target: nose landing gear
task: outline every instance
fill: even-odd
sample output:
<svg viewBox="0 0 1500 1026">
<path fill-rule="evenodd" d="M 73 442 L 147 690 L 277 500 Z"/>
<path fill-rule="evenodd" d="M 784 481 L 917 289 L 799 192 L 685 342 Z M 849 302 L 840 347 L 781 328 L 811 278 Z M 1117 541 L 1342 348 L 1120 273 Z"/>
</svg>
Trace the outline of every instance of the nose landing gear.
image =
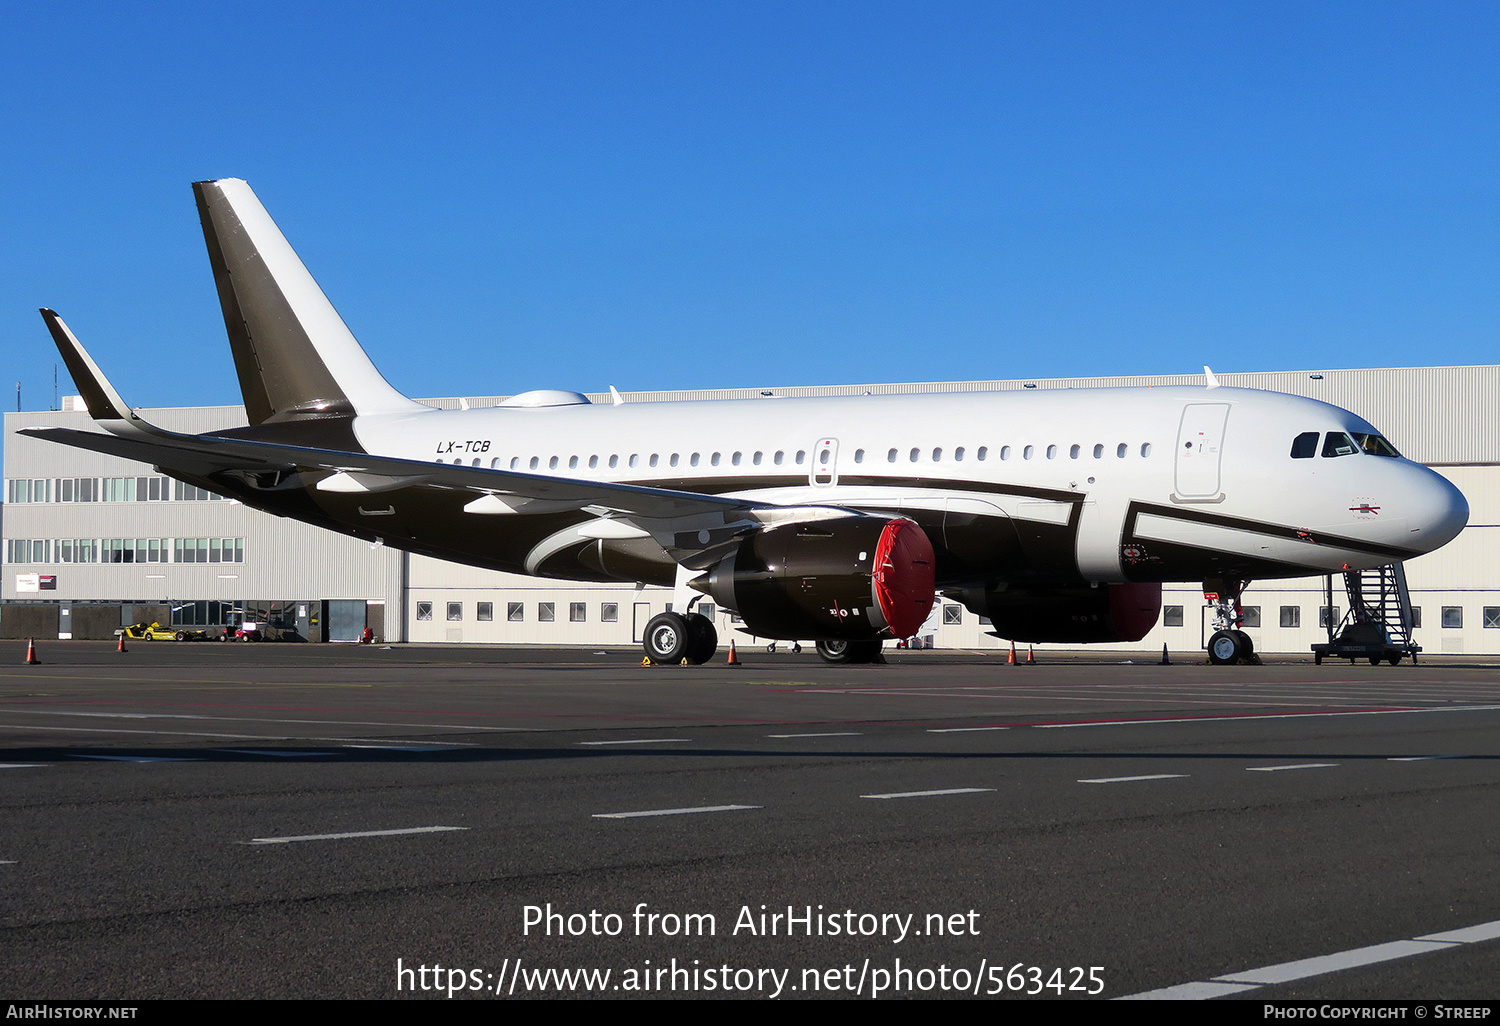
<svg viewBox="0 0 1500 1026">
<path fill-rule="evenodd" d="M 1203 588 L 1205 599 L 1214 610 L 1212 625 L 1215 629 L 1207 645 L 1210 664 L 1219 665 L 1241 664 L 1259 665 L 1261 661 L 1255 653 L 1252 638 L 1241 629 L 1244 619 L 1241 597 L 1249 581 L 1234 579 L 1211 580 L 1204 580 Z"/>
</svg>

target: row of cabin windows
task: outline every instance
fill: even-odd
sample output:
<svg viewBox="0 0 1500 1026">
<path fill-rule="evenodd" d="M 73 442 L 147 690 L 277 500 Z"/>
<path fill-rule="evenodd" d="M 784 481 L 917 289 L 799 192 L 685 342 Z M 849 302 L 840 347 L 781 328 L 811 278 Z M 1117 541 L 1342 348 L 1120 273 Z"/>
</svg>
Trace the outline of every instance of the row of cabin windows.
<svg viewBox="0 0 1500 1026">
<path fill-rule="evenodd" d="M 1464 606 L 1441 606 L 1441 627 L 1451 629 L 1461 629 L 1464 625 Z M 1300 628 L 1302 624 L 1301 606 L 1279 606 L 1279 626 L 1283 628 Z M 1332 623 L 1335 627 L 1342 621 L 1342 610 L 1340 606 L 1318 606 L 1318 627 L 1325 628 Z M 1184 627 L 1184 607 L 1179 605 L 1163 606 L 1163 627 Z M 1243 628 L 1262 628 L 1261 606 L 1244 606 L 1242 610 L 1244 617 Z M 1483 627 L 1488 628 L 1500 628 L 1500 606 L 1485 606 L 1483 610 Z M 1413 629 L 1422 627 L 1422 609 L 1419 605 L 1411 608 Z"/>
<path fill-rule="evenodd" d="M 653 453 L 646 457 L 640 454 L 599 456 L 532 456 L 528 459 L 518 456 L 510 457 L 507 469 L 538 471 L 544 467 L 549 470 L 576 470 L 585 465 L 590 470 L 598 470 L 602 462 L 611 470 L 619 469 L 623 460 L 630 470 L 641 467 L 658 468 L 664 459 L 668 467 L 677 468 L 684 458 L 680 453 L 663 454 Z M 907 462 L 964 462 L 971 450 L 961 446 L 950 450 L 937 446 L 929 450 L 919 447 L 911 448 L 906 454 Z M 1038 456 L 1039 447 L 1032 445 L 1017 447 L 1006 445 L 998 449 L 998 458 L 1004 462 L 1015 458 L 1030 460 Z M 807 450 L 798 450 L 794 454 L 779 449 L 769 456 L 771 466 L 804 465 L 807 461 Z M 1115 458 L 1124 459 L 1131 455 L 1132 445 L 1122 442 L 1112 447 Z M 748 466 L 763 466 L 766 462 L 768 453 L 757 451 L 748 456 Z M 728 466 L 746 465 L 746 453 L 736 451 L 727 456 Z M 1091 450 L 1092 459 L 1104 460 L 1109 449 L 1104 443 L 1095 443 Z M 1084 458 L 1085 448 L 1080 444 L 1072 444 L 1067 451 L 1068 458 L 1075 460 Z M 709 466 L 717 467 L 725 464 L 725 453 L 713 452 L 706 457 Z M 991 451 L 989 446 L 981 446 L 972 452 L 973 459 L 981 462 L 989 459 Z M 693 452 L 686 457 L 688 466 L 699 467 L 705 459 L 704 454 Z M 1045 446 L 1045 459 L 1052 460 L 1059 458 L 1061 450 L 1057 444 Z M 887 454 L 887 463 L 901 463 L 902 450 L 892 447 Z M 818 453 L 818 464 L 826 466 L 832 461 L 832 450 L 824 449 Z M 865 464 L 867 454 L 864 448 L 854 450 L 853 464 Z M 1151 456 L 1152 444 L 1147 442 L 1139 445 L 1140 458 Z M 502 469 L 503 457 L 493 457 L 489 462 L 489 469 Z M 472 458 L 471 466 L 482 467 L 481 458 Z M 463 460 L 459 457 L 452 462 L 461 466 Z"/>
</svg>

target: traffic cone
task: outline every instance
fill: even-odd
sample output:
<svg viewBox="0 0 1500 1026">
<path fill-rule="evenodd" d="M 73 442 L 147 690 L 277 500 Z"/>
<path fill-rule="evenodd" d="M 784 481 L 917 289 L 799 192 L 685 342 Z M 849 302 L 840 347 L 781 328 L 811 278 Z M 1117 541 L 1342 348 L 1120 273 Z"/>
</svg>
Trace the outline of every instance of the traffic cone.
<svg viewBox="0 0 1500 1026">
<path fill-rule="evenodd" d="M 34 638 L 28 638 L 28 645 L 25 663 L 29 665 L 35 665 L 41 663 L 36 655 L 34 643 Z"/>
<path fill-rule="evenodd" d="M 1172 665 L 1168 655 L 1167 645 L 1164 642 L 1162 656 L 1159 665 L 1167 666 L 1168 665 Z"/>
<path fill-rule="evenodd" d="M 1028 647 L 1028 656 L 1026 661 L 1026 665 L 1036 665 L 1036 661 L 1034 655 L 1034 650 L 1033 646 L 1029 644 Z"/>
<path fill-rule="evenodd" d="M 125 643 L 126 636 L 123 630 L 122 630 L 118 637 L 117 651 L 121 653 L 125 653 L 128 651 Z"/>
<path fill-rule="evenodd" d="M 1007 665 L 1016 665 L 1017 659 L 1015 644 L 1012 640 L 1007 660 Z"/>
<path fill-rule="evenodd" d="M 738 658 L 735 643 L 732 638 L 727 658 L 726 665 L 733 666 L 741 666 L 743 665 Z"/>
</svg>

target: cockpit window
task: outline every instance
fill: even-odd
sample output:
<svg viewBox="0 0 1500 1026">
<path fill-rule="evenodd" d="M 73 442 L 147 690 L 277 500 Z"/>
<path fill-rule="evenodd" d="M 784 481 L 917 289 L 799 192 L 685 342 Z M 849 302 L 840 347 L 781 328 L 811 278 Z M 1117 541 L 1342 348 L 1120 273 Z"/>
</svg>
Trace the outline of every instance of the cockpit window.
<svg viewBox="0 0 1500 1026">
<path fill-rule="evenodd" d="M 1305 432 L 1297 436 L 1292 443 L 1291 452 L 1291 457 L 1297 459 L 1304 459 L 1316 456 L 1319 437 L 1319 432 Z"/>
<path fill-rule="evenodd" d="M 1354 438 L 1365 453 L 1390 458 L 1399 458 L 1400 454 L 1388 440 L 1377 434 L 1367 434 L 1355 433 Z"/>
<path fill-rule="evenodd" d="M 1340 457 L 1359 453 L 1361 449 L 1348 434 L 1341 432 L 1329 432 L 1326 437 L 1322 452 L 1323 457 Z"/>
</svg>

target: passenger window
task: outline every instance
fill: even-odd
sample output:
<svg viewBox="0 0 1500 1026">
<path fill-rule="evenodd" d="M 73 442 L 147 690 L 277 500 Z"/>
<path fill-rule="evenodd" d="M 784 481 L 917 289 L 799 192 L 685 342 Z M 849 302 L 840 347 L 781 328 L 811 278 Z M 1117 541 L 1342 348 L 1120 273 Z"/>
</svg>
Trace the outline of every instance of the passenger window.
<svg viewBox="0 0 1500 1026">
<path fill-rule="evenodd" d="M 680 460 L 679 454 L 673 453 L 670 457 L 669 462 L 671 467 L 677 467 Z"/>
<path fill-rule="evenodd" d="M 1141 456 L 1144 458 L 1150 456 L 1152 448 L 1151 443 L 1147 442 L 1148 443 L 1142 443 L 1140 450 Z"/>
<path fill-rule="evenodd" d="M 531 470 L 535 470 L 539 469 L 539 457 L 535 456 L 530 458 L 529 467 Z"/>
<path fill-rule="evenodd" d="M 1081 447 L 1077 444 L 1073 444 L 1070 449 L 1070 458 L 1075 460 L 1079 458 L 1081 453 Z"/>
<path fill-rule="evenodd" d="M 977 459 L 980 461 L 985 461 L 988 453 L 988 448 L 982 445 L 977 451 Z"/>
<path fill-rule="evenodd" d="M 898 451 L 894 448 L 889 450 L 888 455 L 888 463 L 896 463 L 898 456 Z"/>
<path fill-rule="evenodd" d="M 599 460 L 598 455 L 591 455 L 588 462 L 588 467 L 591 469 L 597 469 Z"/>
<path fill-rule="evenodd" d="M 1128 447 L 1126 443 L 1120 443 L 1117 447 L 1116 453 L 1118 458 L 1123 458 L 1127 457 Z"/>
<path fill-rule="evenodd" d="M 864 449 L 857 449 L 854 458 L 854 463 L 859 464 L 863 463 L 864 453 Z"/>
<path fill-rule="evenodd" d="M 1023 459 L 1028 460 L 1032 460 L 1034 453 L 1034 446 L 1028 445 L 1023 448 Z"/>
<path fill-rule="evenodd" d="M 577 469 L 579 462 L 579 457 L 575 455 L 569 457 L 569 469 Z"/>
<path fill-rule="evenodd" d="M 1093 451 L 1093 457 L 1096 459 L 1102 459 L 1104 454 L 1104 446 L 1101 444 L 1095 444 Z"/>
<path fill-rule="evenodd" d="M 719 466 L 721 461 L 721 453 L 715 452 L 711 455 L 711 459 L 710 461 L 712 466 Z"/>
<path fill-rule="evenodd" d="M 1291 449 L 1291 458 L 1298 459 L 1312 458 L 1316 455 L 1319 436 L 1319 432 L 1305 432 L 1300 434 L 1294 439 Z"/>
<path fill-rule="evenodd" d="M 796 464 L 801 466 L 804 462 L 806 457 L 806 450 L 799 450 L 796 455 Z"/>
<path fill-rule="evenodd" d="M 1322 452 L 1323 457 L 1333 458 L 1356 454 L 1360 452 L 1360 448 L 1356 444 L 1347 434 L 1340 432 L 1329 432 L 1325 440 Z"/>
<path fill-rule="evenodd" d="M 758 451 L 753 454 L 752 463 L 757 466 L 762 465 L 763 453 Z"/>
<path fill-rule="evenodd" d="M 654 453 L 650 456 L 649 465 L 652 469 L 659 465 L 659 454 Z"/>
<path fill-rule="evenodd" d="M 1055 444 L 1047 446 L 1046 454 L 1047 460 L 1055 459 L 1057 454 L 1057 446 Z"/>
<path fill-rule="evenodd" d="M 957 447 L 954 451 L 954 461 L 961 461 L 964 459 L 965 451 L 965 447 Z"/>
<path fill-rule="evenodd" d="M 695 452 L 690 455 L 690 465 L 694 467 L 698 467 L 700 460 L 700 455 Z"/>
<path fill-rule="evenodd" d="M 610 454 L 608 465 L 610 470 L 617 469 L 619 460 L 618 454 Z"/>
<path fill-rule="evenodd" d="M 774 454 L 773 463 L 778 466 L 783 465 L 785 455 L 784 451 L 779 450 Z"/>
<path fill-rule="evenodd" d="M 920 450 L 917 448 L 910 449 L 909 458 L 910 462 L 914 463 L 918 462 L 920 454 Z"/>
<path fill-rule="evenodd" d="M 932 462 L 940 462 L 942 458 L 943 450 L 940 448 L 934 448 L 932 452 Z"/>
</svg>

